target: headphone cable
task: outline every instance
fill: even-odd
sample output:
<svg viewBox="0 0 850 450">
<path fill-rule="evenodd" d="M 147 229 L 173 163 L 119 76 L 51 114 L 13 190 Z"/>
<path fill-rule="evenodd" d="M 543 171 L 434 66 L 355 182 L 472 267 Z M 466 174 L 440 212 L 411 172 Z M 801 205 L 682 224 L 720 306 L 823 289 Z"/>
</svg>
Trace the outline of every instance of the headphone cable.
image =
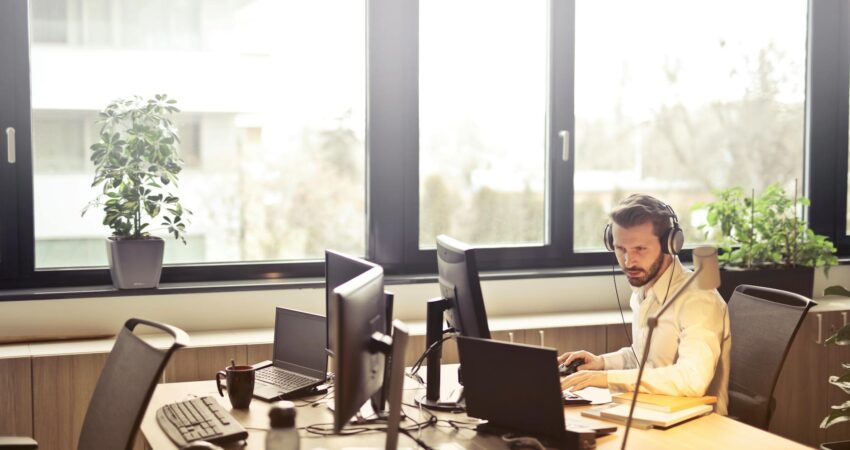
<svg viewBox="0 0 850 450">
<path fill-rule="evenodd" d="M 619 296 L 618 288 L 616 278 L 615 268 L 616 260 L 616 253 L 615 256 L 615 261 L 612 265 L 612 276 L 618 308 L 621 316 L 621 323 L 622 323 L 626 338 L 629 343 L 629 347 L 635 357 L 636 361 L 639 361 L 635 352 L 633 342 L 630 335 L 628 328 L 625 323 L 624 315 L 622 307 Z"/>
</svg>

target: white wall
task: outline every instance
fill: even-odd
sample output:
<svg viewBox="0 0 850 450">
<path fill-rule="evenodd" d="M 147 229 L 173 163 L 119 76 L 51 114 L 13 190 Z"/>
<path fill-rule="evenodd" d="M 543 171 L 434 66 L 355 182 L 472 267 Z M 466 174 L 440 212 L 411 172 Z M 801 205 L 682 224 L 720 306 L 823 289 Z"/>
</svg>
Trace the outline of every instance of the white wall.
<svg viewBox="0 0 850 450">
<path fill-rule="evenodd" d="M 234 292 L 23 301 L 0 302 L 0 340 L 43 339 L 61 337 L 75 337 L 113 334 L 127 318 L 135 316 L 169 323 L 189 331 L 266 328 L 273 327 L 273 310 L 276 305 L 324 313 L 324 288 Z M 484 281 L 482 287 L 489 317 L 528 315 L 576 311 L 604 311 L 617 310 L 611 275 L 600 276 Z M 425 301 L 440 294 L 436 283 L 390 285 L 386 288 L 396 294 L 395 317 L 408 321 L 420 321 L 425 319 Z M 821 296 L 824 287 L 834 284 L 850 287 L 850 266 L 833 267 L 828 280 L 819 269 L 815 277 L 815 297 Z M 618 276 L 620 299 L 626 309 L 630 290 L 622 276 Z"/>
</svg>

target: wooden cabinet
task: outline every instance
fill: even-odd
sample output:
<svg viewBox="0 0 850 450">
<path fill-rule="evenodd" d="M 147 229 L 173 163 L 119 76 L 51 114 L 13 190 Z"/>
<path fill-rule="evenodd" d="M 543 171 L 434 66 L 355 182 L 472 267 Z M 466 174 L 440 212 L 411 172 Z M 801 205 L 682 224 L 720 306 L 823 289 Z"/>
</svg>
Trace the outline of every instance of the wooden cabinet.
<svg viewBox="0 0 850 450">
<path fill-rule="evenodd" d="M 769 429 L 772 432 L 809 446 L 817 446 L 821 443 L 829 441 L 850 439 L 850 423 L 838 424 L 826 430 L 820 429 L 819 425 L 829 411 L 829 407 L 850 400 L 849 396 L 827 382 L 830 375 L 842 375 L 846 370 L 841 367 L 841 363 L 850 363 L 850 347 L 826 346 L 822 343 L 847 321 L 847 311 L 834 312 L 810 312 L 804 320 L 788 353 L 774 392 L 776 404 Z"/>
<path fill-rule="evenodd" d="M 230 364 L 232 359 L 238 365 L 258 362 L 262 360 L 248 360 L 246 346 L 227 346 L 192 348 L 184 348 L 174 353 L 165 370 L 163 377 L 165 382 L 177 382 L 206 380 L 214 378 L 217 372 Z"/>
<path fill-rule="evenodd" d="M 101 371 L 106 361 L 108 353 L 34 357 L 32 361 L 32 383 L 34 436 L 42 450 L 60 450 L 76 447 L 83 421 L 92 395 Z"/>
<path fill-rule="evenodd" d="M 32 415 L 32 385 L 31 358 L 18 358 L 0 359 L 0 399 L 0 436 L 33 436 Z"/>
<path fill-rule="evenodd" d="M 827 355 L 826 363 L 826 374 L 820 379 L 814 381 L 820 383 L 820 387 L 827 390 L 827 404 L 817 415 L 821 419 L 827 415 L 831 406 L 840 405 L 849 400 L 850 396 L 837 387 L 828 383 L 828 379 L 830 375 L 840 376 L 850 371 L 842 367 L 842 364 L 850 364 L 850 346 L 839 346 L 831 345 L 825 347 Z M 834 441 L 850 440 L 850 423 L 845 422 L 831 426 L 826 431 L 826 442 Z M 842 326 L 848 324 L 848 311 L 829 313 L 829 331 L 825 334 L 824 339 L 831 335 Z"/>
</svg>

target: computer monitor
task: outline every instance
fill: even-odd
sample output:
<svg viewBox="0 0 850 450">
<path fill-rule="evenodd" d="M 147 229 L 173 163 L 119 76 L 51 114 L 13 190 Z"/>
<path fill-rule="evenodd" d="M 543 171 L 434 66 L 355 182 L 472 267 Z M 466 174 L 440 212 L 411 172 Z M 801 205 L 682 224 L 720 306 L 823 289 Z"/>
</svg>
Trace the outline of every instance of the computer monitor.
<svg viewBox="0 0 850 450">
<path fill-rule="evenodd" d="M 441 341 L 444 333 L 443 319 L 449 327 L 463 336 L 488 339 L 491 337 L 479 278 L 475 251 L 471 246 L 444 235 L 439 235 L 436 240 L 437 248 L 438 279 L 442 297 L 427 301 L 426 348 L 436 345 L 427 356 L 427 384 L 425 394 L 416 398 L 417 402 L 427 408 L 439 410 L 459 410 L 464 408 L 462 401 L 462 390 L 458 389 L 450 398 L 440 399 L 441 376 L 440 371 L 441 347 L 437 342 Z M 463 378 L 459 375 L 459 381 Z"/>
<path fill-rule="evenodd" d="M 326 292 L 326 316 L 329 317 L 333 293 L 334 289 L 371 269 L 375 268 L 379 266 L 366 260 L 332 250 L 325 250 L 325 270 Z M 327 327 L 327 342 L 331 343 L 331 326 Z"/>
<path fill-rule="evenodd" d="M 464 336 L 488 339 L 491 337 L 482 293 L 480 284 L 475 250 L 468 245 L 444 235 L 439 235 L 437 239 L 438 280 L 442 296 L 449 302 L 444 314 L 448 326 Z"/>
<path fill-rule="evenodd" d="M 395 449 L 401 414 L 401 399 L 403 380 L 403 358 L 408 336 L 406 327 L 399 321 L 393 322 L 393 336 L 389 336 L 385 327 L 383 302 L 385 295 L 383 287 L 383 270 L 378 266 L 333 289 L 329 323 L 333 330 L 331 345 L 335 370 L 334 419 L 334 431 L 339 432 L 370 398 L 383 388 L 388 388 L 389 407 L 386 449 Z M 387 358 L 398 362 L 392 368 L 388 383 L 384 382 Z"/>
<path fill-rule="evenodd" d="M 331 250 L 325 250 L 326 299 L 327 333 L 326 340 L 328 347 L 332 341 L 334 330 L 330 324 L 332 299 L 334 290 L 341 285 L 374 268 L 380 268 L 380 266 L 364 259 Z M 372 405 L 374 412 L 382 418 L 386 416 L 386 403 L 388 399 L 388 392 L 384 390 L 379 390 L 372 399 Z M 385 330 L 390 330 L 392 326 L 393 308 L 393 294 L 385 291 L 382 306 L 384 313 Z M 389 364 L 385 375 L 385 380 L 390 379 Z M 334 353 L 329 350 L 330 355 Z"/>
</svg>

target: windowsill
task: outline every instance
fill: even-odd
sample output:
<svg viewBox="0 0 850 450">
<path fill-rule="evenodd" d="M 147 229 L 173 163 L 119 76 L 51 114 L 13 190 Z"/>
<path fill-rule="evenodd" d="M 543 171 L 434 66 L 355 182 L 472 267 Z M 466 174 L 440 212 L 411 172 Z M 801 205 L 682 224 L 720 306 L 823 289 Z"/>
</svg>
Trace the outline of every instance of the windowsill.
<svg viewBox="0 0 850 450">
<path fill-rule="evenodd" d="M 320 288 L 324 288 L 324 278 L 301 278 L 266 280 L 239 280 L 191 283 L 164 283 L 154 289 L 118 289 L 110 285 L 46 288 L 20 289 L 0 291 L 0 302 L 7 301 L 42 300 L 81 298 L 118 297 L 203 293 Z M 481 281 L 579 277 L 586 276 L 611 276 L 612 266 L 589 266 L 564 268 L 521 270 L 489 271 L 481 272 L 480 277 Z M 420 275 L 390 275 L 385 278 L 386 285 L 437 283 L 436 274 L 422 274 Z M 850 258 L 840 258 L 838 265 L 850 265 Z"/>
<path fill-rule="evenodd" d="M 118 289 L 110 285 L 46 288 L 20 289 L 0 291 L 0 301 L 48 300 L 57 299 L 141 296 L 246 291 L 294 289 L 309 289 L 322 288 L 325 284 L 323 278 L 300 278 L 294 279 L 227 281 L 188 283 L 163 283 L 156 289 Z M 589 267 L 529 270 L 525 271 L 516 270 L 480 273 L 480 279 L 485 281 L 544 278 L 554 278 L 611 275 L 611 267 L 597 266 Z M 386 276 L 385 285 L 437 283 L 437 276 L 433 274 L 424 274 L 420 275 L 398 275 Z"/>
</svg>

